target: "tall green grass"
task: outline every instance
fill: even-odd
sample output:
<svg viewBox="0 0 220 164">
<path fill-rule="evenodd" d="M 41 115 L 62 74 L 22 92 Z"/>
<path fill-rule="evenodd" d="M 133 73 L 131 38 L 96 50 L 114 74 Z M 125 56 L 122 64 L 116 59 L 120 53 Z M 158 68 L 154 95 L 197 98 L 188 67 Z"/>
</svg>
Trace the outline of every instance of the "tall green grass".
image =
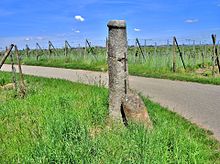
<svg viewBox="0 0 220 164">
<path fill-rule="evenodd" d="M 26 76 L 25 77 L 28 88 L 27 96 L 23 99 L 15 96 L 15 92 L 0 90 L 0 94 L 5 96 L 1 98 L 0 109 L 0 163 L 218 163 L 220 160 L 219 143 L 209 136 L 209 132 L 199 128 L 179 116 L 156 104 L 147 99 L 144 99 L 154 126 L 153 130 L 146 130 L 143 126 L 131 123 L 128 127 L 109 121 L 108 116 L 108 89 L 85 85 L 62 80 L 41 78 Z M 11 79 L 11 74 L 0 72 L 0 77 L 1 85 L 8 83 Z"/>
</svg>

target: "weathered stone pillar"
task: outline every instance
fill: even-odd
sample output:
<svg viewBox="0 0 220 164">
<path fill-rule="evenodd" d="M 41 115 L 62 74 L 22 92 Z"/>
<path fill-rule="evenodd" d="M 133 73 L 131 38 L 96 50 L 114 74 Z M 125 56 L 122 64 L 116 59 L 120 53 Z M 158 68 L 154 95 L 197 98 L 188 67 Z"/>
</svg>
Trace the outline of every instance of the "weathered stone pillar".
<svg viewBox="0 0 220 164">
<path fill-rule="evenodd" d="M 127 54 L 127 41 L 126 22 L 123 20 L 113 20 L 108 23 L 109 32 L 108 37 L 108 59 L 109 81 L 109 108 L 110 116 L 117 119 L 122 119 L 121 110 L 121 106 L 123 97 L 125 97 L 125 95 L 128 89 L 128 79 Z"/>
</svg>

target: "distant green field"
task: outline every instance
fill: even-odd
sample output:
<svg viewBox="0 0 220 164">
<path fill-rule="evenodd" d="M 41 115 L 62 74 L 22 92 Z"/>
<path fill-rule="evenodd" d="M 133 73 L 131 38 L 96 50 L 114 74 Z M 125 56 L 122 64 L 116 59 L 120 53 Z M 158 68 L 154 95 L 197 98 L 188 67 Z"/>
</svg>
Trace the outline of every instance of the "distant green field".
<svg viewBox="0 0 220 164">
<path fill-rule="evenodd" d="M 16 92 L 11 90 L 4 90 L 0 89 L 0 163 L 219 163 L 220 159 L 220 144 L 211 137 L 209 132 L 199 128 L 181 117 L 154 103 L 147 99 L 144 99 L 154 126 L 153 130 L 146 130 L 141 125 L 131 124 L 127 127 L 115 123 L 107 120 L 108 112 L 108 89 L 75 83 L 63 80 L 41 78 L 28 76 L 24 76 L 28 87 L 26 97 L 23 99 L 16 96 Z M 5 85 L 11 81 L 11 74 L 0 72 L 0 85 Z"/>
</svg>

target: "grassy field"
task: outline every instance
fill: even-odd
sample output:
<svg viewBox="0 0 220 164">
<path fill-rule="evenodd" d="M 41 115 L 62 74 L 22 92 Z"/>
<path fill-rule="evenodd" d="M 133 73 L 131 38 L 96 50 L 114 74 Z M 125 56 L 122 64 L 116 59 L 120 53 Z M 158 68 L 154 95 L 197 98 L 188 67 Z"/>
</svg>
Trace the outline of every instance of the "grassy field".
<svg viewBox="0 0 220 164">
<path fill-rule="evenodd" d="M 112 122 L 107 119 L 108 113 L 108 89 L 80 84 L 62 80 L 50 79 L 25 76 L 25 78 L 28 88 L 27 96 L 23 99 L 16 96 L 16 92 L 11 90 L 0 90 L 0 163 L 220 163 L 220 144 L 211 137 L 209 132 L 199 128 L 179 116 L 156 104 L 147 99 L 144 99 L 154 126 L 154 130 L 145 130 L 142 125 L 130 124 L 126 129 L 124 126 Z M 4 85 L 11 81 L 11 74 L 0 72 L 0 85 Z"/>
<path fill-rule="evenodd" d="M 220 85 L 220 76 L 217 67 L 215 67 L 215 76 L 212 76 L 212 46 L 181 46 L 182 51 L 184 60 L 186 67 L 185 71 L 179 56 L 178 52 L 176 52 L 177 56 L 176 64 L 177 68 L 175 73 L 172 72 L 173 52 L 172 46 L 159 46 L 157 47 L 142 47 L 142 52 L 143 50 L 145 57 L 145 61 L 141 54 L 140 50 L 136 53 L 138 49 L 134 47 L 128 47 L 128 53 L 129 71 L 131 75 L 143 76 L 147 77 L 162 78 L 176 80 L 188 81 L 211 84 Z M 100 71 L 107 71 L 106 49 L 102 48 L 94 48 L 94 53 L 89 53 L 82 48 L 78 49 L 69 50 L 67 56 L 64 55 L 64 50 L 58 48 L 56 51 L 52 51 L 51 56 L 47 50 L 41 51 L 33 50 L 29 52 L 29 56 L 27 56 L 26 51 L 20 51 L 23 56 L 23 64 L 54 67 L 58 67 L 74 69 L 82 69 Z M 38 60 L 37 59 L 36 55 L 39 55 Z"/>
</svg>

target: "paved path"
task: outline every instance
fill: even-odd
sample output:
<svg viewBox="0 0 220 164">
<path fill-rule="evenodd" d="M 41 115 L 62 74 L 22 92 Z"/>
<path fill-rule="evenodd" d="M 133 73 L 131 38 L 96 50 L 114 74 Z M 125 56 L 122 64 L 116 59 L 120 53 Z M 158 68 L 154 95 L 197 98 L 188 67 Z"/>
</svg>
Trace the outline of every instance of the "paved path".
<svg viewBox="0 0 220 164">
<path fill-rule="evenodd" d="M 171 110 L 176 112 L 188 119 L 192 122 L 196 123 L 200 126 L 208 129 L 214 132 L 214 136 L 220 141 L 220 86 L 208 85 L 188 82 L 174 81 L 158 79 L 130 76 L 130 87 L 140 92 L 145 96 L 147 96 L 152 100 L 159 103 L 163 106 L 167 107 Z M 107 85 L 107 74 L 105 73 L 96 72 L 80 70 L 75 70 L 56 68 L 43 67 L 33 66 L 22 66 L 23 72 L 26 74 L 47 77 L 66 79 L 71 81 L 87 83 L 88 84 L 97 84 L 101 83 Z M 4 65 L 2 69 L 4 71 L 10 71 L 11 69 L 9 65 Z"/>
</svg>

